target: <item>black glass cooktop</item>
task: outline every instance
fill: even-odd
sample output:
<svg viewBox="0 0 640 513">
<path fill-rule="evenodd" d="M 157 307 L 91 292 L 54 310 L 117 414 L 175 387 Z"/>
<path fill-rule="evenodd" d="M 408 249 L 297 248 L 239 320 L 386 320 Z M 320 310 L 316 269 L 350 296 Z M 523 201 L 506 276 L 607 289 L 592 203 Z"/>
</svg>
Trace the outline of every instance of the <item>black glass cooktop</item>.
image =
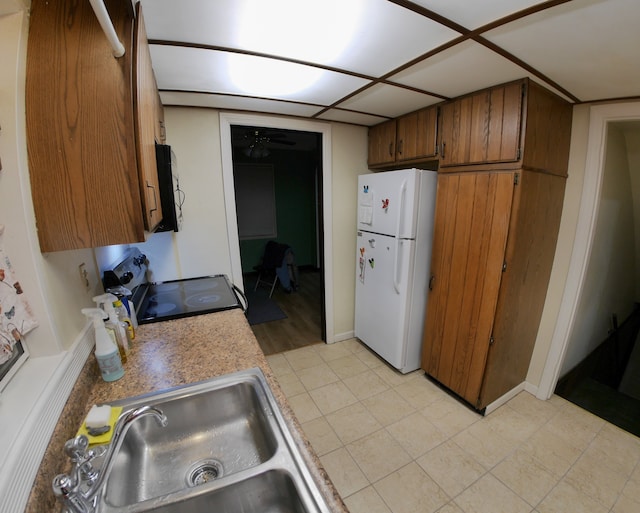
<svg viewBox="0 0 640 513">
<path fill-rule="evenodd" d="M 142 324 L 191 316 L 242 307 L 242 306 L 226 275 L 217 275 L 204 277 L 147 284 L 141 286 L 142 290 L 135 292 L 133 303 L 140 306 L 136 309 L 138 322 Z"/>
</svg>

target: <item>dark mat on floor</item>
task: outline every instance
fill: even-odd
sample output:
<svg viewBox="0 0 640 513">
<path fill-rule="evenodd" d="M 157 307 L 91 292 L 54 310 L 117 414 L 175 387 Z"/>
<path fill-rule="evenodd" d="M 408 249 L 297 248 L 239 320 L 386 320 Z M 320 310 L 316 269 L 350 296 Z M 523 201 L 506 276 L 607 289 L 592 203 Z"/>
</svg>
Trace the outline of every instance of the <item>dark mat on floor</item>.
<svg viewBox="0 0 640 513">
<path fill-rule="evenodd" d="M 567 394 L 561 396 L 584 409 L 634 435 L 640 436 L 640 401 L 619 392 L 591 378 L 584 378 Z"/>
<path fill-rule="evenodd" d="M 269 298 L 269 289 L 265 287 L 260 287 L 254 292 L 252 283 L 248 283 L 245 293 L 248 301 L 248 308 L 245 314 L 250 325 L 254 325 L 277 320 L 285 319 L 287 316 L 279 307 L 273 299 Z"/>
</svg>

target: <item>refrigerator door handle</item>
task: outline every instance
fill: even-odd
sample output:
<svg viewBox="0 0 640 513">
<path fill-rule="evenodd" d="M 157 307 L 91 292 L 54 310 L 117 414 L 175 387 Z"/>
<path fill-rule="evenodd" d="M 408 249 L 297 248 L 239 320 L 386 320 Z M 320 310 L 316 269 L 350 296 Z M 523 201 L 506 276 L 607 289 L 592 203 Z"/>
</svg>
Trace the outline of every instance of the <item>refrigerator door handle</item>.
<svg viewBox="0 0 640 513">
<path fill-rule="evenodd" d="M 393 282 L 394 288 L 397 294 L 400 294 L 400 283 L 398 278 L 399 264 L 400 229 L 402 220 L 404 215 L 405 203 L 407 188 L 407 181 L 405 178 L 400 188 L 400 200 L 399 204 L 396 228 L 394 254 L 393 277 Z"/>
</svg>

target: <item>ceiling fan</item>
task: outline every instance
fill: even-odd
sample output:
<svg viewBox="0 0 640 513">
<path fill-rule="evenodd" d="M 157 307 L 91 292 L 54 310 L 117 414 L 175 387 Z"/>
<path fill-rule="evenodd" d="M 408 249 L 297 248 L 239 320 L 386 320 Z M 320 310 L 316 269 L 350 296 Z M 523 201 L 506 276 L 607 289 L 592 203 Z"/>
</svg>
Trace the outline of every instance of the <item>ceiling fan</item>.
<svg viewBox="0 0 640 513">
<path fill-rule="evenodd" d="M 296 144 L 295 141 L 287 140 L 287 134 L 283 132 L 275 130 L 269 130 L 258 128 L 248 128 L 243 135 L 243 140 L 246 145 L 243 150 L 244 155 L 254 158 L 262 158 L 270 155 L 269 146 L 272 144 L 278 144 L 291 146 Z"/>
</svg>

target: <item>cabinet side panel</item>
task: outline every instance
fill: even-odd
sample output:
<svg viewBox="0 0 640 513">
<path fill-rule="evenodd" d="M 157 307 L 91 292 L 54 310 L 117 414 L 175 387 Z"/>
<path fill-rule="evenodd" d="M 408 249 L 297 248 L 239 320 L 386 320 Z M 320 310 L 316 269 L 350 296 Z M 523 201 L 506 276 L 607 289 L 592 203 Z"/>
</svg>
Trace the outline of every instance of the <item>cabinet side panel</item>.
<svg viewBox="0 0 640 513">
<path fill-rule="evenodd" d="M 149 231 L 153 231 L 163 219 L 160 195 L 155 146 L 156 116 L 157 111 L 156 100 L 157 92 L 141 4 L 139 2 L 136 6 L 137 16 L 135 29 L 134 60 L 134 75 L 135 93 L 134 100 L 136 147 L 140 180 L 140 194 L 142 201 L 145 228 Z"/>
<path fill-rule="evenodd" d="M 523 165 L 529 168 L 541 170 L 566 177 L 568 164 L 573 109 L 572 105 L 556 95 L 533 82 L 528 83 L 526 114 L 526 130 L 523 147 L 524 156 Z"/>
<path fill-rule="evenodd" d="M 34 0 L 32 4 L 27 62 L 26 101 L 27 142 L 32 193 L 41 250 L 46 252 L 143 241 L 144 237 L 137 186 L 133 117 L 131 106 L 131 80 L 132 10 L 126 3 L 110 1 L 107 6 L 116 31 L 128 50 L 123 58 L 116 60 L 88 2 L 50 2 Z"/>
<path fill-rule="evenodd" d="M 494 329 L 495 343 L 490 348 L 481 398 L 481 408 L 491 403 L 522 382 L 526 377 L 543 309 L 556 246 L 566 181 L 564 177 L 529 171 L 523 171 L 518 185 L 506 255 L 507 269 L 503 276 Z"/>
</svg>

